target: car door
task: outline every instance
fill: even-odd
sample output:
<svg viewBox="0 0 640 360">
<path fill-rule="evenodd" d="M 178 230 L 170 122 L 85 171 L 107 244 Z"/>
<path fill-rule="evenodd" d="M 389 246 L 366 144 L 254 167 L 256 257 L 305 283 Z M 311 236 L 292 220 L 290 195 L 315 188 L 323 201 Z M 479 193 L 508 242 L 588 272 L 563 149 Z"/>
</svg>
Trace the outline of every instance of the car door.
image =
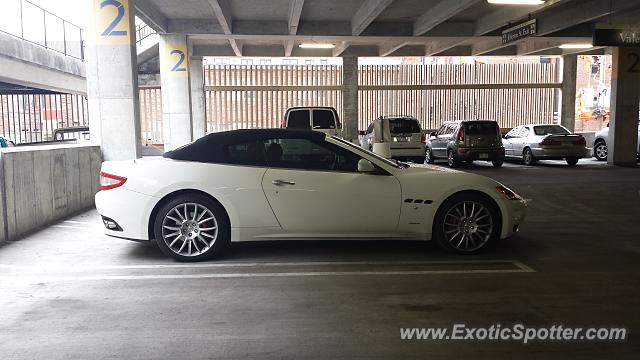
<svg viewBox="0 0 640 360">
<path fill-rule="evenodd" d="M 524 147 L 526 142 L 527 142 L 531 132 L 530 128 L 526 126 L 523 126 L 518 133 L 518 135 L 512 143 L 513 156 L 522 156 Z"/>
<path fill-rule="evenodd" d="M 505 155 L 508 156 L 514 156 L 513 146 L 513 142 L 517 141 L 517 136 L 521 128 L 522 127 L 516 127 L 508 132 L 503 140 L 503 145 L 505 149 Z"/>
<path fill-rule="evenodd" d="M 436 132 L 436 136 L 431 140 L 432 148 L 432 152 L 434 156 L 438 157 L 442 157 L 446 156 L 446 141 L 444 140 L 447 132 L 449 128 L 449 124 L 445 124 Z"/>
<path fill-rule="evenodd" d="M 337 121 L 333 111 L 330 109 L 313 109 L 311 121 L 313 130 L 323 132 L 329 135 L 334 136 L 338 134 Z"/>
<path fill-rule="evenodd" d="M 293 129 L 311 130 L 311 110 L 307 108 L 299 108 L 297 109 L 292 109 L 288 111 L 287 115 L 287 119 L 286 128 Z"/>
<path fill-rule="evenodd" d="M 332 237 L 344 235 L 375 233 L 391 233 L 396 231 L 401 207 L 401 189 L 398 181 L 393 175 L 376 175 L 357 172 L 357 164 L 360 158 L 357 154 L 326 141 L 316 142 L 306 139 L 270 139 L 265 142 L 269 167 L 263 178 L 263 189 L 277 219 L 285 232 L 307 236 Z"/>
</svg>

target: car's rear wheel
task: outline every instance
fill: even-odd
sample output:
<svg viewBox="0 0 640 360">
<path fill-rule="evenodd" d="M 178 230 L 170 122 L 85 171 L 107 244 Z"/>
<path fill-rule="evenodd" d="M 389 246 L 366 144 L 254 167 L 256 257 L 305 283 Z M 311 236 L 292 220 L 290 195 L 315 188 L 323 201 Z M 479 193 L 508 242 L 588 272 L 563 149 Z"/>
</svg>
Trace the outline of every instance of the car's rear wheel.
<svg viewBox="0 0 640 360">
<path fill-rule="evenodd" d="M 447 162 L 449 167 L 452 168 L 456 167 L 459 165 L 459 161 L 456 159 L 454 151 L 450 149 L 447 153 Z"/>
<path fill-rule="evenodd" d="M 569 166 L 574 166 L 578 164 L 579 158 L 565 158 L 566 161 Z"/>
<path fill-rule="evenodd" d="M 503 166 L 504 160 L 505 159 L 495 159 L 497 160 L 492 160 L 492 165 L 496 168 L 501 168 Z"/>
<path fill-rule="evenodd" d="M 430 148 L 426 148 L 425 157 L 425 162 L 428 164 L 432 164 L 434 163 L 434 159 L 433 154 Z"/>
<path fill-rule="evenodd" d="M 482 251 L 499 238 L 501 221 L 499 217 L 500 212 L 494 202 L 481 194 L 471 193 L 463 193 L 454 196 L 443 203 L 438 212 L 434 226 L 434 234 L 440 246 L 446 250 L 464 254 L 472 254 Z"/>
<path fill-rule="evenodd" d="M 158 212 L 154 224 L 154 234 L 160 249 L 167 255 L 177 260 L 189 262 L 207 260 L 221 253 L 227 246 L 230 240 L 230 226 L 226 214 L 219 204 L 204 196 L 196 194 L 189 194 L 176 197 L 162 206 Z"/>
<path fill-rule="evenodd" d="M 606 161 L 607 159 L 608 153 L 608 149 L 606 143 L 603 141 L 598 141 L 594 147 L 594 157 L 599 161 Z"/>
<path fill-rule="evenodd" d="M 525 165 L 530 166 L 535 165 L 536 161 L 537 161 L 534 156 L 530 148 L 525 148 L 523 152 L 523 161 Z"/>
</svg>

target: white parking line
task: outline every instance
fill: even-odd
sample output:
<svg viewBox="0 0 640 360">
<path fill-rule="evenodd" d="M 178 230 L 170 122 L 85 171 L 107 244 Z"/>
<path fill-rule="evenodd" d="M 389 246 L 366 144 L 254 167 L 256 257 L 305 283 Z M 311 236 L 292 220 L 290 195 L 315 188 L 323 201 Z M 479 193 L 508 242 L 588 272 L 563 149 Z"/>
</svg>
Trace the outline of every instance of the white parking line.
<svg viewBox="0 0 640 360">
<path fill-rule="evenodd" d="M 51 225 L 51 227 L 62 228 L 74 229 L 85 230 L 94 230 L 98 228 L 97 226 L 89 227 L 74 226 L 68 225 Z"/>
<path fill-rule="evenodd" d="M 22 265 L 0 264 L 0 268 L 28 272 L 19 274 L 0 276 L 1 281 L 25 283 L 26 282 L 66 282 L 112 280 L 141 280 L 186 279 L 248 278 L 277 277 L 343 276 L 367 276 L 430 275 L 473 274 L 494 274 L 529 273 L 536 271 L 518 261 L 508 260 L 472 260 L 470 261 L 405 261 L 395 262 L 387 261 L 375 262 L 371 261 L 337 262 L 306 262 L 240 263 L 197 264 L 149 265 L 77 266 L 52 266 L 35 268 Z M 515 267 L 511 269 L 483 269 L 411 270 L 319 271 L 297 271 L 230 273 L 177 274 L 109 275 L 105 274 L 89 275 L 50 275 L 56 272 L 74 272 L 90 270 L 129 269 L 205 268 L 242 267 L 261 267 L 310 266 L 353 265 L 476 265 L 479 264 L 510 264 Z M 34 274 L 34 270 L 42 275 Z"/>
<path fill-rule="evenodd" d="M 151 264 L 129 265 L 79 265 L 75 266 L 61 265 L 38 266 L 37 268 L 27 265 L 0 264 L 0 269 L 9 269 L 25 271 L 52 272 L 60 272 L 96 270 L 140 269 L 203 268 L 247 267 L 273 267 L 296 266 L 324 266 L 347 265 L 458 265 L 481 264 L 511 264 L 523 271 L 528 272 L 536 272 L 519 261 L 513 260 L 472 260 L 456 261 L 436 260 L 434 261 L 347 261 L 325 262 L 231 262 L 205 263 L 179 264 Z"/>
<path fill-rule="evenodd" d="M 24 283 L 25 281 L 32 282 L 66 282 L 87 281 L 110 280 L 151 280 L 174 279 L 200 279 L 223 278 L 286 277 L 332 276 L 385 276 L 408 275 L 433 275 L 466 274 L 526 273 L 531 271 L 519 269 L 506 269 L 498 270 L 480 269 L 478 270 L 436 270 L 414 271 L 338 271 L 316 272 L 284 272 L 262 273 L 230 273 L 208 274 L 169 274 L 147 275 L 112 275 L 78 276 L 0 276 L 0 280 L 10 281 Z"/>
</svg>

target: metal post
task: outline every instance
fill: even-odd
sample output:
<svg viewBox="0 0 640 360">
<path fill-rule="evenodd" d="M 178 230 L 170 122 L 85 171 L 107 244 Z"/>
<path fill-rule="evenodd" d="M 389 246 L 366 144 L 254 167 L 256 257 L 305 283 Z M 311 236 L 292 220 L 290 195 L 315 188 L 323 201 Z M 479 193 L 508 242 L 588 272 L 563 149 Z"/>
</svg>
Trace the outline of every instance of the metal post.
<svg viewBox="0 0 640 360">
<path fill-rule="evenodd" d="M 66 34 L 66 22 L 63 18 L 63 38 L 64 52 L 65 56 L 67 55 L 67 51 Z"/>
</svg>

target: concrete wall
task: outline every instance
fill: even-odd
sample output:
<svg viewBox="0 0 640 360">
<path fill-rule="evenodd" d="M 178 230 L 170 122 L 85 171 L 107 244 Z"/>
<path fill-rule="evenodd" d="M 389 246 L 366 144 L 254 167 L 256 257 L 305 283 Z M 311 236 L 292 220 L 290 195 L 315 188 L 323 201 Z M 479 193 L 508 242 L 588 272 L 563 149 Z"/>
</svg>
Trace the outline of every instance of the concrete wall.
<svg viewBox="0 0 640 360">
<path fill-rule="evenodd" d="M 0 153 L 0 241 L 15 240 L 28 233 L 70 215 L 95 206 L 93 197 L 99 189 L 99 173 L 102 159 L 99 146 L 65 145 L 22 147 L 3 149 Z"/>
</svg>

